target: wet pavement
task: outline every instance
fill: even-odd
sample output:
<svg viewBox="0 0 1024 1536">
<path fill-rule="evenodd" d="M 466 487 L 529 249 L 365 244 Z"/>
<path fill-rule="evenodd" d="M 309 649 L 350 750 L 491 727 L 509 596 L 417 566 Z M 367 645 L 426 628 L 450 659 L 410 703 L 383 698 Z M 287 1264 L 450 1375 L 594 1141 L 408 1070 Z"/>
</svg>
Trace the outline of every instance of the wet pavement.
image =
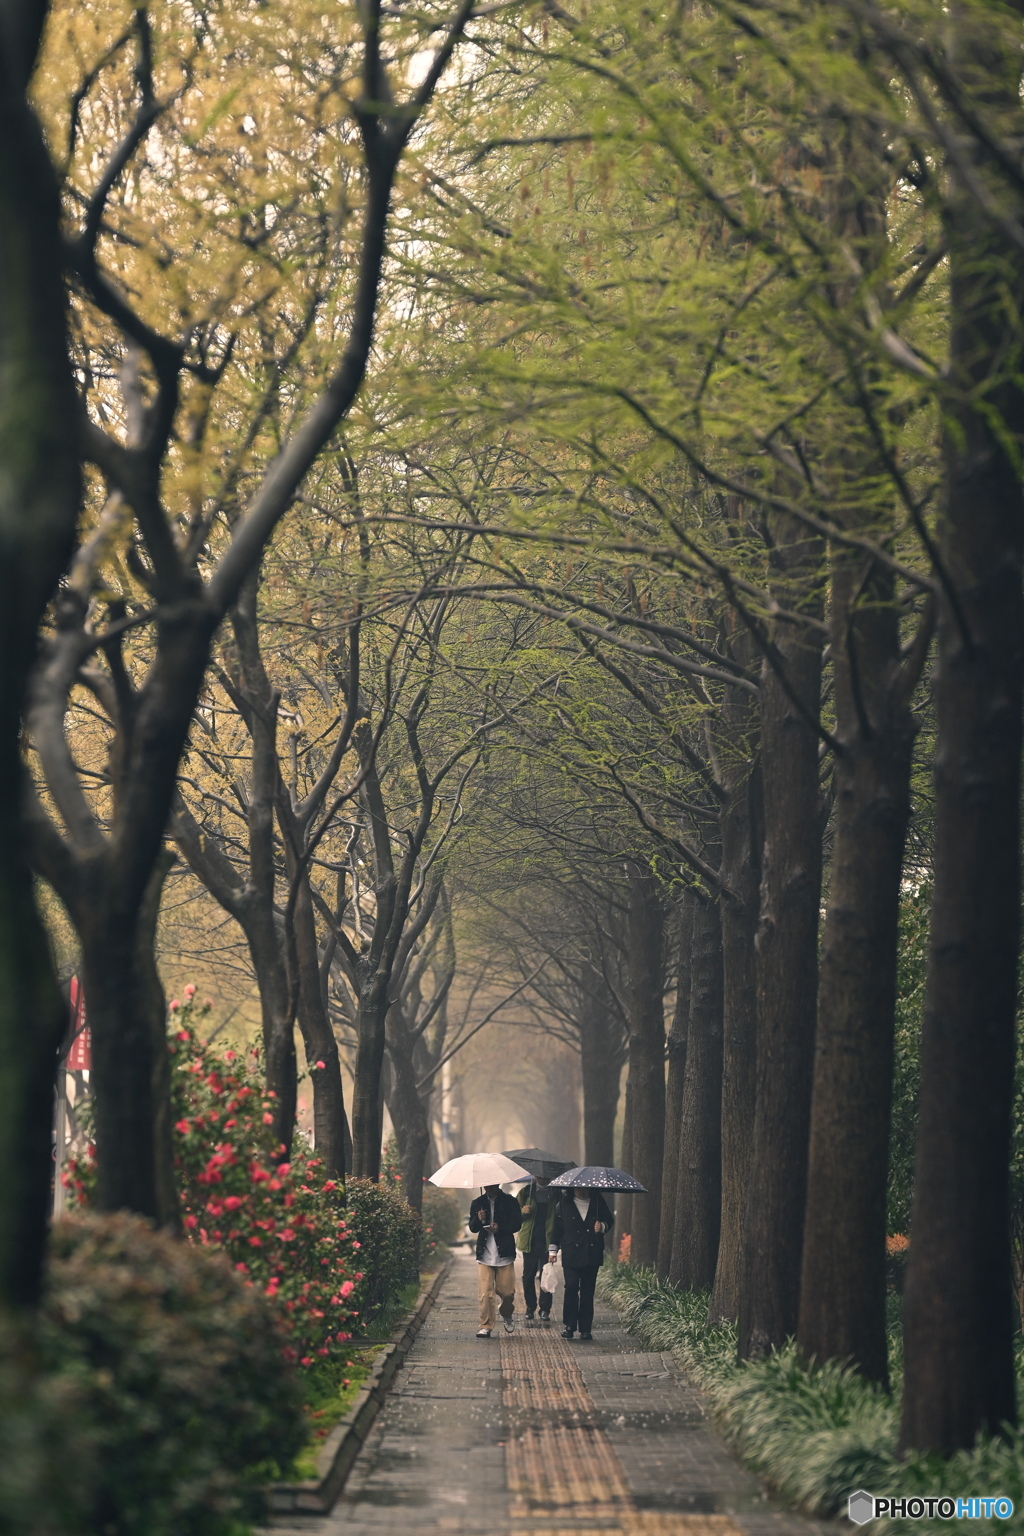
<svg viewBox="0 0 1024 1536">
<path fill-rule="evenodd" d="M 686 1383 L 670 1355 L 639 1350 L 609 1307 L 598 1303 L 592 1343 L 562 1341 L 557 1325 L 524 1324 L 521 1291 L 517 1291 L 516 1333 L 506 1338 L 499 1327 L 491 1340 L 476 1340 L 476 1261 L 460 1252 L 350 1474 L 346 1489 L 327 1517 L 284 1517 L 267 1528 L 277 1536 L 545 1536 L 550 1532 L 618 1533 L 622 1536 L 823 1536 L 827 1526 L 778 1509 L 769 1501 L 757 1479 L 738 1463 L 709 1425 L 699 1394 Z"/>
</svg>

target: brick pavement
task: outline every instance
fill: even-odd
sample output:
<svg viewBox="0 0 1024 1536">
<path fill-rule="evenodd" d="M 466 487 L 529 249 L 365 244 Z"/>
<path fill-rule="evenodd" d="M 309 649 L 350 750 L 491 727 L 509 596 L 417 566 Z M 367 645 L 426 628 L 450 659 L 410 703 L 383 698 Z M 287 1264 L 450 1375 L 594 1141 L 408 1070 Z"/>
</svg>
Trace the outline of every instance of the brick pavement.
<svg viewBox="0 0 1024 1536">
<path fill-rule="evenodd" d="M 476 1265 L 469 1255 L 459 1254 L 331 1514 L 323 1518 L 287 1517 L 268 1528 L 277 1536 L 512 1536 L 735 1536 L 824 1536 L 826 1525 L 776 1509 L 753 1476 L 740 1466 L 709 1426 L 699 1394 L 684 1381 L 670 1355 L 640 1351 L 609 1308 L 598 1305 L 593 1344 L 565 1343 L 556 1326 L 523 1325 L 521 1294 L 517 1294 L 517 1334 L 476 1340 Z"/>
</svg>

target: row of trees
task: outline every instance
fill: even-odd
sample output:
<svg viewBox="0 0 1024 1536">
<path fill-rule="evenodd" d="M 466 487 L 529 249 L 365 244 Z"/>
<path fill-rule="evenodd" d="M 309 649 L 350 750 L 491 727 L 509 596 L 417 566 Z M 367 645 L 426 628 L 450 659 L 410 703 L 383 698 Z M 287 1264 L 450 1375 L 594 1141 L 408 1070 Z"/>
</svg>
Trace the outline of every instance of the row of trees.
<svg viewBox="0 0 1024 1536">
<path fill-rule="evenodd" d="M 934 874 L 906 1334 L 903 1444 L 949 1451 L 1014 1418 L 1008 1178 L 1018 944 L 1021 591 L 1019 46 L 1015 13 L 970 4 L 938 22 L 927 7 L 712 5 L 665 17 L 592 3 L 578 15 L 550 0 L 540 8 L 332 12 L 74 6 L 46 15 L 17 5 L 3 24 L 4 155 L 0 404 L 10 663 L 4 677 L 4 1133 L 17 1175 L 0 1204 L 0 1295 L 29 1308 L 38 1290 L 45 1224 L 50 1087 L 62 1013 L 30 891 L 30 866 L 58 893 L 76 929 L 93 1030 L 100 1203 L 175 1224 L 162 990 L 154 952 L 162 889 L 175 852 L 246 937 L 283 1156 L 295 1129 L 295 1023 L 315 1060 L 315 1138 L 332 1171 L 379 1172 L 383 1092 L 399 1133 L 408 1195 L 419 1198 L 437 1071 L 480 1020 L 452 1029 L 447 1007 L 465 914 L 505 951 L 506 995 L 582 1051 L 586 1156 L 608 1161 L 622 1058 L 628 1056 L 623 1156 L 652 1192 L 628 1212 L 635 1258 L 712 1294 L 713 1315 L 738 1318 L 742 1353 L 759 1354 L 795 1332 L 808 1358 L 850 1357 L 873 1379 L 885 1377 L 883 1264 L 899 904 L 906 882 Z M 352 1126 L 342 1100 L 338 1038 L 355 1052 Z"/>
</svg>

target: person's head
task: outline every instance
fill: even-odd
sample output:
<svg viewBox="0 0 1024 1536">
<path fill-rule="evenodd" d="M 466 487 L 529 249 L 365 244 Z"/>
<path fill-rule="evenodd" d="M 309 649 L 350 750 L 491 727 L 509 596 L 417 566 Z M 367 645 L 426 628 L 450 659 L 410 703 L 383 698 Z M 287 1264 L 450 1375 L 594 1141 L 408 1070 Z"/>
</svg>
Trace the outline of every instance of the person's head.
<svg viewBox="0 0 1024 1536">
<path fill-rule="evenodd" d="M 550 1178 L 548 1177 L 538 1176 L 535 1181 L 538 1186 L 545 1189 L 550 1183 Z"/>
<path fill-rule="evenodd" d="M 489 1184 L 484 1187 L 484 1192 L 488 1197 L 493 1198 L 499 1193 L 499 1184 Z"/>
<path fill-rule="evenodd" d="M 590 1200 L 592 1194 L 592 1190 L 588 1188 L 573 1186 L 571 1193 L 574 1198 Z"/>
</svg>

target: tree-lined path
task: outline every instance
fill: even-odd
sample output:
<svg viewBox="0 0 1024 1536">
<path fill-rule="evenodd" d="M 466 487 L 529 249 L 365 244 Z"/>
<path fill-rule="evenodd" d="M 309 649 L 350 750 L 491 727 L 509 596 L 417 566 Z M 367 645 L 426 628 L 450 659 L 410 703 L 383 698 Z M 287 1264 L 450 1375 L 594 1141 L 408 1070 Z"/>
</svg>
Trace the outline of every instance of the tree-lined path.
<svg viewBox="0 0 1024 1536">
<path fill-rule="evenodd" d="M 825 1527 L 773 1508 L 754 1477 L 739 1466 L 710 1428 L 698 1395 L 681 1377 L 670 1355 L 640 1351 L 608 1308 L 598 1305 L 593 1346 L 566 1345 L 556 1327 L 524 1329 L 490 1343 L 475 1339 L 476 1279 L 472 1258 L 459 1255 L 331 1515 L 321 1520 L 275 1524 L 274 1536 L 396 1536 L 470 1532 L 477 1536 L 537 1536 L 547 1531 L 604 1532 L 641 1536 L 814 1536 Z"/>
</svg>

